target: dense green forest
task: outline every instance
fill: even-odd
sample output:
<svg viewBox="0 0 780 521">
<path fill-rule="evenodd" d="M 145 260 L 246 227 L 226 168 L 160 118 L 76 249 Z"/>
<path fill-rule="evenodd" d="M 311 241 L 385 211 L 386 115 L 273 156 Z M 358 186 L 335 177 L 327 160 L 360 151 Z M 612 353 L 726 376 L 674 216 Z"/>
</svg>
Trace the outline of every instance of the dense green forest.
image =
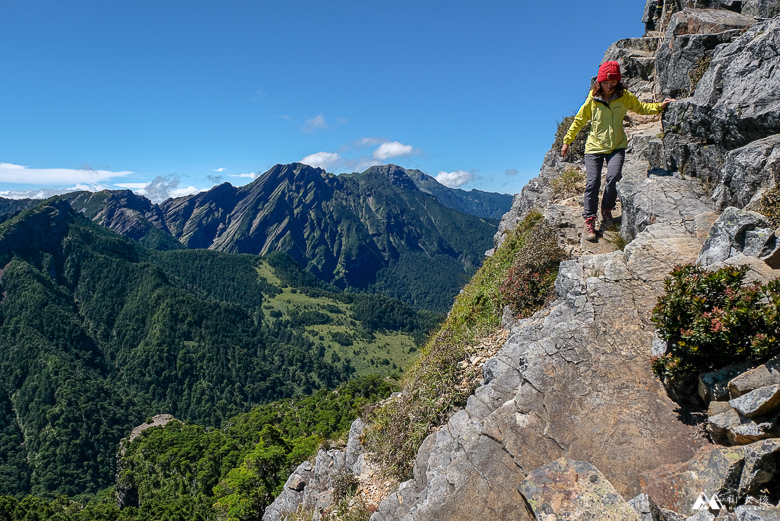
<svg viewBox="0 0 780 521">
<path fill-rule="evenodd" d="M 240 520 L 260 519 L 265 508 L 280 491 L 291 471 L 306 458 L 313 455 L 324 441 L 345 435 L 362 406 L 373 403 L 388 396 L 395 389 L 388 381 L 372 375 L 343 384 L 334 391 L 321 390 L 308 397 L 277 401 L 231 418 L 222 429 L 208 429 L 199 425 L 175 420 L 163 426 L 148 428 L 131 442 L 123 441 L 116 484 L 84 504 L 64 497 L 53 498 L 0 496 L 0 519 L 17 521 L 49 519 L 80 521 L 212 520 L 225 517 Z"/>
<path fill-rule="evenodd" d="M 358 362 L 361 375 L 372 369 L 399 372 L 439 316 L 420 312 L 385 296 L 344 294 L 304 273 L 284 253 L 264 258 L 202 250 L 154 251 L 101 227 L 73 211 L 66 201 L 54 197 L 0 224 L 0 492 L 17 498 L 17 508 L 62 495 L 84 502 L 115 482 L 118 441 L 153 414 L 169 413 L 207 433 L 256 405 L 292 397 L 302 398 L 324 388 L 333 388 L 355 376 Z M 315 429 L 305 436 L 283 430 L 266 432 L 264 436 L 297 447 L 296 437 L 329 436 Z M 226 465 L 240 464 L 246 450 L 254 449 L 257 441 L 248 440 Z M 182 508 L 195 508 L 191 495 L 181 495 Z M 348 347 L 336 339 L 352 341 Z"/>
</svg>

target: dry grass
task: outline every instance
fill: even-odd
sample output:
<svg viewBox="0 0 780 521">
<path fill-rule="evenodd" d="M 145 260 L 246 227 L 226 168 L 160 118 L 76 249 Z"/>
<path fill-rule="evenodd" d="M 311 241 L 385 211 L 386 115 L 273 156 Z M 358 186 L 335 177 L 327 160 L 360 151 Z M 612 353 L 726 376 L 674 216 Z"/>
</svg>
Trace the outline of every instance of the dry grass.
<svg viewBox="0 0 780 521">
<path fill-rule="evenodd" d="M 553 193 L 554 200 L 557 201 L 576 196 L 584 192 L 585 186 L 585 175 L 583 171 L 578 168 L 568 168 L 550 181 L 550 186 Z"/>
</svg>

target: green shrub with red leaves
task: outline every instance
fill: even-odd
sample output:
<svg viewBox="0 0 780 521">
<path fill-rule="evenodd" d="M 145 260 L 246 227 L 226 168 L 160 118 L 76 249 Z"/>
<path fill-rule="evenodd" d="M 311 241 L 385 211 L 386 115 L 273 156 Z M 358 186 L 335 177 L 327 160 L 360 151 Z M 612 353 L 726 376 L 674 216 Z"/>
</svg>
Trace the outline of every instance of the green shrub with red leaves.
<svg viewBox="0 0 780 521">
<path fill-rule="evenodd" d="M 667 342 L 667 353 L 652 359 L 652 370 L 661 378 L 714 370 L 744 360 L 761 361 L 780 350 L 780 279 L 764 284 L 744 284 L 748 266 L 725 268 L 711 272 L 692 265 L 676 266 L 665 281 L 665 293 L 659 300 L 653 311 L 652 320 L 657 324 L 659 337 Z"/>
<path fill-rule="evenodd" d="M 567 258 L 565 252 L 559 247 L 557 235 L 552 227 L 541 221 L 532 230 L 528 237 L 525 247 L 519 250 L 500 288 L 500 294 L 504 304 L 509 306 L 517 316 L 523 318 L 529 316 L 538 310 L 551 298 L 560 262 Z"/>
</svg>

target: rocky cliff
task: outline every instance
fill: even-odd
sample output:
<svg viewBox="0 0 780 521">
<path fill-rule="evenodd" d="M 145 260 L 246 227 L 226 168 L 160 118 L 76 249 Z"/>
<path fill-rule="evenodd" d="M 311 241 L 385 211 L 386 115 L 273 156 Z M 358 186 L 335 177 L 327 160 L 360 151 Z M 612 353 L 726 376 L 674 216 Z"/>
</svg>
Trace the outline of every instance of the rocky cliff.
<svg viewBox="0 0 780 521">
<path fill-rule="evenodd" d="M 483 366 L 483 380 L 464 408 L 425 440 L 416 456 L 413 479 L 403 483 L 380 503 L 371 521 L 615 519 L 669 520 L 682 519 L 747 519 L 778 519 L 780 484 L 776 476 L 780 443 L 777 439 L 778 374 L 771 363 L 751 370 L 765 379 L 744 388 L 733 378 L 751 368 L 743 367 L 702 384 L 701 399 L 663 385 L 651 371 L 651 357 L 666 349 L 655 337 L 650 311 L 664 291 L 664 280 L 675 265 L 698 261 L 703 265 L 749 264 L 752 280 L 768 280 L 780 275 L 773 258 L 778 243 L 766 218 L 749 210 L 759 209 L 762 197 L 777 186 L 780 162 L 780 1 L 745 1 L 667 1 L 657 32 L 615 43 L 604 56 L 619 61 L 630 78 L 629 88 L 646 100 L 672 95 L 681 97 L 661 118 L 632 117 L 626 124 L 630 140 L 623 180 L 619 184 L 622 223 L 619 234 L 605 230 L 596 245 L 581 240 L 580 198 L 563 199 L 553 181 L 582 165 L 560 161 L 557 148 L 547 153 L 540 174 L 515 196 L 512 210 L 503 219 L 495 241 L 497 247 L 530 209 L 538 207 L 559 232 L 560 243 L 574 258 L 562 263 L 556 283 L 557 300 L 532 317 L 515 323 L 503 348 Z M 326 474 L 338 469 L 365 476 L 364 456 L 356 457 L 361 425 L 356 426 L 348 457 L 332 454 L 298 473 L 263 519 L 280 519 L 281 513 L 308 508 L 313 520 L 326 508 L 331 483 Z M 756 392 L 749 400 L 740 398 L 742 392 Z M 701 403 L 711 402 L 708 414 Z"/>
</svg>

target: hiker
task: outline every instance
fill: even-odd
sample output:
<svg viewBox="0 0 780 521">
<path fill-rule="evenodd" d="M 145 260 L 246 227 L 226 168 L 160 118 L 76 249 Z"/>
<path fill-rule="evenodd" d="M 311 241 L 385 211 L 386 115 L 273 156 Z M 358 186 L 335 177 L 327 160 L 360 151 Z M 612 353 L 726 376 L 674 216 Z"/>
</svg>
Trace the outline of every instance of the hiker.
<svg viewBox="0 0 780 521">
<path fill-rule="evenodd" d="M 583 217 L 585 218 L 584 239 L 593 242 L 597 241 L 596 228 L 596 219 L 601 182 L 601 171 L 604 163 L 607 163 L 607 173 L 601 207 L 602 230 L 614 223 L 612 213 L 617 197 L 617 183 L 621 178 L 627 140 L 623 127 L 623 120 L 628 110 L 645 115 L 661 113 L 675 99 L 667 98 L 661 103 L 643 103 L 624 87 L 619 64 L 613 60 L 602 64 L 599 68 L 596 82 L 592 88 L 587 99 L 576 115 L 563 141 L 561 156 L 565 159 L 576 136 L 587 121 L 591 120 L 591 127 L 586 143 L 584 160 L 586 169 L 586 182 Z"/>
</svg>

